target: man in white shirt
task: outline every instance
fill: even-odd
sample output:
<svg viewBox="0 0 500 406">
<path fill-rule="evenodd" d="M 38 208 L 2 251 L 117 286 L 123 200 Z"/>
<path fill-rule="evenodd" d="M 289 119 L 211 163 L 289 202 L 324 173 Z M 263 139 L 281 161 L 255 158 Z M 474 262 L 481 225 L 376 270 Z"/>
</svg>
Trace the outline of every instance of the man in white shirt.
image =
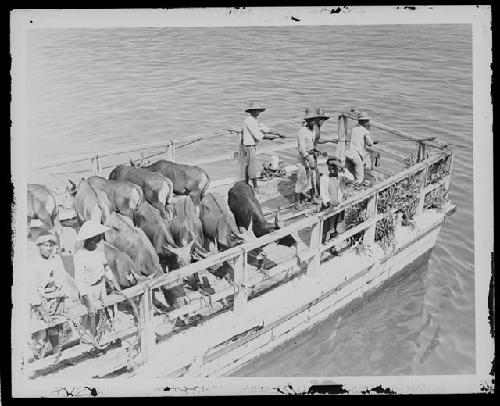
<svg viewBox="0 0 500 406">
<path fill-rule="evenodd" d="M 256 192 L 258 191 L 256 178 L 257 173 L 256 145 L 263 139 L 268 139 L 273 140 L 276 138 L 282 138 L 278 135 L 270 135 L 271 129 L 259 122 L 257 118 L 261 112 L 265 111 L 265 108 L 259 102 L 251 102 L 245 112 L 249 113 L 249 115 L 245 120 L 243 128 L 243 134 L 241 140 L 241 146 L 243 151 L 243 155 L 245 170 L 245 180 Z"/>
<path fill-rule="evenodd" d="M 115 279 L 113 274 L 107 263 L 102 245 L 100 245 L 103 233 L 110 229 L 106 226 L 89 220 L 84 223 L 80 229 L 76 239 L 78 241 L 83 241 L 83 245 L 75 254 L 73 258 L 75 273 L 75 281 L 78 288 L 81 299 L 89 314 L 83 315 L 82 324 L 99 343 L 103 331 L 98 331 L 99 322 L 104 323 L 107 315 L 104 310 L 103 301 L 107 297 L 105 283 L 107 279 L 114 289 L 119 291 L 120 287 Z"/>
<path fill-rule="evenodd" d="M 372 140 L 369 130 L 370 128 L 370 118 L 366 112 L 360 112 L 358 115 L 358 125 L 357 125 L 351 129 L 350 142 L 350 148 L 345 152 L 346 167 L 353 175 L 356 183 L 363 183 L 364 179 L 364 167 L 369 157 L 369 152 L 366 147 L 370 147 L 377 143 Z"/>
</svg>

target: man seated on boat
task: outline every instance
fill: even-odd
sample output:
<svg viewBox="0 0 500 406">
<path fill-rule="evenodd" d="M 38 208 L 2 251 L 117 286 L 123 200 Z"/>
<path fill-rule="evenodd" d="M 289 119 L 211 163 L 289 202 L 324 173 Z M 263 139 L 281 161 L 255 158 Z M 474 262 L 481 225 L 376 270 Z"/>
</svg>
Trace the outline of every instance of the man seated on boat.
<svg viewBox="0 0 500 406">
<path fill-rule="evenodd" d="M 65 270 L 61 258 L 55 254 L 56 242 L 56 237 L 48 231 L 44 231 L 37 237 L 36 244 L 39 250 L 38 256 L 31 264 L 30 271 L 30 275 L 32 279 L 32 292 L 30 300 L 32 316 L 35 320 L 43 320 L 51 326 L 33 334 L 31 343 L 36 360 L 44 357 L 48 343 L 50 342 L 56 363 L 61 354 L 62 342 L 63 324 L 54 324 L 61 321 L 60 316 L 65 312 L 65 299 L 69 296 L 64 282 L 65 278 Z"/>
<path fill-rule="evenodd" d="M 253 188 L 255 192 L 258 192 L 257 181 L 257 169 L 256 146 L 262 139 L 268 139 L 273 140 L 282 136 L 269 134 L 272 130 L 260 122 L 257 118 L 261 112 L 265 111 L 266 108 L 257 102 L 251 102 L 245 112 L 249 113 L 249 115 L 245 120 L 243 128 L 243 134 L 241 141 L 242 157 L 239 159 L 244 159 L 245 177 L 246 182 Z"/>
<path fill-rule="evenodd" d="M 364 176 L 365 166 L 370 158 L 370 151 L 366 148 L 378 143 L 372 139 L 370 135 L 370 118 L 366 112 L 360 112 L 358 115 L 358 124 L 351 129 L 350 136 L 350 147 L 346 150 L 345 155 L 346 166 L 347 170 L 353 174 L 355 183 L 365 183 Z"/>
</svg>

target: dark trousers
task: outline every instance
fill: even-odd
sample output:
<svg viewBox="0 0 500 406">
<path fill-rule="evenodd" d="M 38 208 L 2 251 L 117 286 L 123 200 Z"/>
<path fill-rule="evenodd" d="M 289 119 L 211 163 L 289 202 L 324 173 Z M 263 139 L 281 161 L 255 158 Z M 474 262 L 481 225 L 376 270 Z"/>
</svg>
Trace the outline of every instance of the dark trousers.
<svg viewBox="0 0 500 406">
<path fill-rule="evenodd" d="M 329 233 L 331 235 L 335 233 L 340 234 L 344 231 L 345 226 L 344 222 L 345 216 L 345 211 L 335 214 L 330 217 L 325 219 L 323 223 L 322 243 L 328 242 L 327 237 Z"/>
</svg>

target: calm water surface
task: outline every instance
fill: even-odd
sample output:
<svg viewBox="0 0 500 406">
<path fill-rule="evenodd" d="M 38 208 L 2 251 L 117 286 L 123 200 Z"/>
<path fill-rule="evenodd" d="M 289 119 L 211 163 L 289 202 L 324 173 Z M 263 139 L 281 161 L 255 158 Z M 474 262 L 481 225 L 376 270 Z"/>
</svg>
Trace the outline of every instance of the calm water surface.
<svg viewBox="0 0 500 406">
<path fill-rule="evenodd" d="M 472 147 L 472 30 L 466 25 L 395 26 L 194 28 L 149 28 L 34 30 L 29 33 L 27 47 L 27 151 L 30 164 L 171 138 L 177 139 L 209 135 L 222 128 L 240 126 L 245 117 L 244 106 L 248 100 L 259 99 L 269 107 L 261 118 L 268 123 L 300 116 L 307 105 L 322 105 L 332 114 L 353 107 L 366 109 L 375 120 L 418 135 L 438 137 L 444 141 Z M 472 149 L 456 148 L 450 197 L 459 209 L 445 224 L 427 265 L 386 288 L 353 312 L 332 317 L 310 331 L 238 371 L 234 376 L 308 376 L 422 374 L 475 374 L 475 347 Z M 176 156 L 182 161 L 235 150 L 235 138 L 222 136 L 186 147 Z M 333 118 L 324 125 L 324 136 L 336 136 L 336 123 Z M 275 127 L 285 133 L 296 134 L 296 124 Z M 213 165 L 207 168 L 214 178 L 220 175 Z M 64 180 L 59 174 L 51 179 Z"/>
</svg>

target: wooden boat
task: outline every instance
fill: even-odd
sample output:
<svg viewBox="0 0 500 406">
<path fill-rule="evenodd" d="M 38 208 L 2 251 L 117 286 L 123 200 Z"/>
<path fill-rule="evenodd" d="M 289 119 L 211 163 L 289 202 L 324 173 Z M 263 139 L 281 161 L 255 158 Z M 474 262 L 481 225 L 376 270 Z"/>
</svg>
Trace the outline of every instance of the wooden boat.
<svg viewBox="0 0 500 406">
<path fill-rule="evenodd" d="M 74 330 L 58 363 L 53 363 L 53 356 L 24 364 L 28 374 L 34 381 L 49 385 L 62 379 L 81 379 L 133 373 L 135 377 L 225 376 L 233 372 L 254 358 L 282 344 L 348 305 L 358 302 L 392 278 L 415 269 L 427 260 L 435 244 L 443 222 L 456 210 L 447 195 L 451 175 L 452 153 L 444 144 L 429 138 L 422 139 L 372 121 L 372 126 L 392 134 L 412 147 L 413 155 L 404 156 L 399 152 L 378 146 L 373 148 L 381 154 L 383 167 L 373 167 L 366 173 L 372 185 L 346 189 L 346 199 L 339 206 L 321 211 L 316 205 L 298 213 L 292 206 L 294 166 L 286 167 L 288 177 L 278 177 L 262 183 L 263 192 L 257 196 L 268 215 L 273 215 L 277 205 L 282 207 L 286 226 L 272 233 L 217 254 L 124 291 L 124 295 L 109 295 L 105 305 L 122 316 L 107 340 L 108 345 L 100 356 L 89 356 L 93 346 L 79 343 L 78 334 Z M 234 267 L 234 281 L 220 281 L 213 296 L 192 292 L 186 305 L 167 314 L 155 314 L 152 302 L 154 291 L 157 287 L 173 285 L 195 273 L 222 266 L 229 261 Z M 92 159 L 93 173 L 106 174 L 101 165 L 104 158 L 129 153 L 130 149 L 123 148 L 118 151 L 57 162 L 37 169 L 51 168 Z M 346 224 L 345 231 L 331 239 L 323 239 L 324 220 L 341 212 L 345 214 Z M 337 155 L 343 159 L 348 131 L 348 121 L 357 118 L 351 112 L 339 114 Z M 170 142 L 142 146 L 142 158 L 150 148 L 157 155 L 175 159 L 175 145 Z M 211 192 L 224 195 L 237 177 L 212 181 Z M 140 304 L 138 315 L 121 313 L 121 307 L 127 299 L 135 298 Z M 293 235 L 299 243 L 292 247 L 279 246 L 275 242 L 288 235 Z M 209 157 L 194 164 L 203 165 L 226 159 L 236 159 L 236 155 Z M 265 151 L 269 153 L 295 147 L 295 142 L 286 142 Z M 173 322 L 181 316 L 191 316 L 192 323 L 177 328 Z M 69 316 L 75 320 L 86 312 L 84 306 L 75 306 Z M 31 334 L 47 327 L 43 321 L 30 324 Z M 60 218 L 68 223 L 75 213 L 62 209 Z M 330 253 L 331 247 L 337 247 L 337 255 Z"/>
</svg>

